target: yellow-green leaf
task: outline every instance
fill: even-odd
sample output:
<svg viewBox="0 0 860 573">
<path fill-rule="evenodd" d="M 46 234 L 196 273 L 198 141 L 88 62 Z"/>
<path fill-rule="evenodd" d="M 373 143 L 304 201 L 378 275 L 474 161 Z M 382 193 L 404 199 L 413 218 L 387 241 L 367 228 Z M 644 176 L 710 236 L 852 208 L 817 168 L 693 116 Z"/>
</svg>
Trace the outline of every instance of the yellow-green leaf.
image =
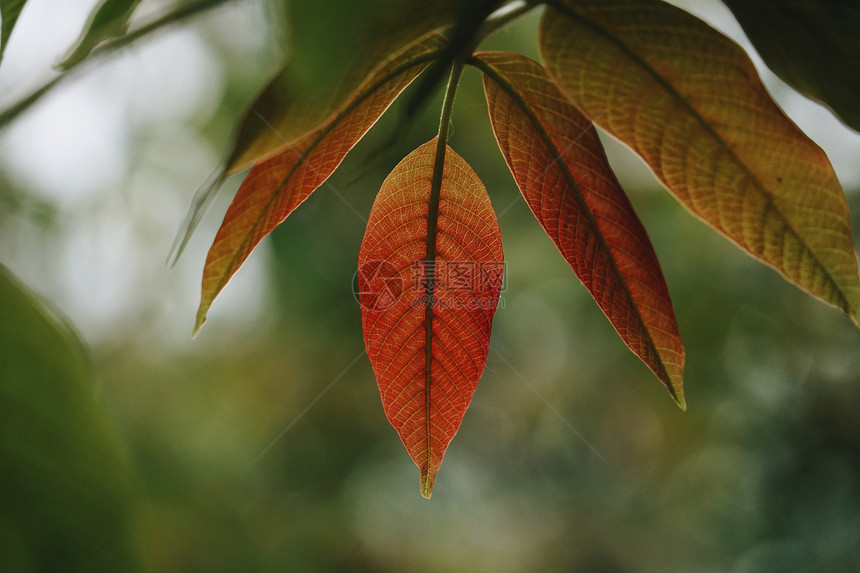
<svg viewBox="0 0 860 573">
<path fill-rule="evenodd" d="M 579 110 L 641 155 L 658 177 L 689 210 L 759 260 L 775 268 L 789 280 L 820 299 L 847 312 L 857 323 L 860 318 L 860 281 L 844 193 L 825 153 L 788 119 L 768 95 L 746 53 L 732 41 L 688 13 L 658 0 L 566 0 L 554 3 L 544 16 L 541 29 L 541 52 L 548 68 Z"/>
</svg>

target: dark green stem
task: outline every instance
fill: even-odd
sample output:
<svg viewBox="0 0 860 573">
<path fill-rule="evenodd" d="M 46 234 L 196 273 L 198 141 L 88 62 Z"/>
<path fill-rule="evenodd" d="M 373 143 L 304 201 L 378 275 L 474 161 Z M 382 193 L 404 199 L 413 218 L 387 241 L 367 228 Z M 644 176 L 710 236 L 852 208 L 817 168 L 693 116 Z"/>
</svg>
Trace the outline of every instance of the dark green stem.
<svg viewBox="0 0 860 573">
<path fill-rule="evenodd" d="M 217 7 L 233 0 L 201 0 L 186 4 L 163 16 L 155 19 L 116 39 L 106 41 L 92 51 L 87 58 L 77 61 L 62 72 L 28 94 L 0 113 L 0 129 L 38 101 L 55 86 L 86 65 L 98 59 L 132 43 L 160 29 L 180 22 L 198 14 Z"/>
</svg>

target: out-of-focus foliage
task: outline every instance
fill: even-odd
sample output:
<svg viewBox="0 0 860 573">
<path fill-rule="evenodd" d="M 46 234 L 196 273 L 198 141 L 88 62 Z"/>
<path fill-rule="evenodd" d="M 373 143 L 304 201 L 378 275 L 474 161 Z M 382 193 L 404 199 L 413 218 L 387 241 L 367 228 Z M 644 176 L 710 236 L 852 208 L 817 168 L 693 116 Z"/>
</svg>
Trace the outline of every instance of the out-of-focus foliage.
<svg viewBox="0 0 860 573">
<path fill-rule="evenodd" d="M 27 0 L 0 0 L 0 36 L 0 62 L 2 62 L 3 55 L 10 36 L 25 4 Z"/>
<path fill-rule="evenodd" d="M 105 572 L 142 570 L 139 562 L 135 523 L 135 498 L 128 467 L 110 419 L 95 394 L 92 371 L 83 347 L 66 324 L 0 265 L 0 568 L 12 572 L 46 571 Z"/>
<path fill-rule="evenodd" d="M 822 300 L 844 310 L 860 326 L 860 281 L 846 198 L 827 155 L 786 116 L 766 90 L 748 56 L 738 45 L 696 17 L 661 0 L 564 0 L 544 14 L 541 27 L 541 52 L 550 71 L 576 105 L 597 124 L 637 152 L 671 193 L 693 213 L 759 261 L 774 267 L 790 281 Z"/>
<path fill-rule="evenodd" d="M 103 41 L 124 35 L 128 28 L 131 17 L 140 0 L 102 0 L 93 10 L 79 38 L 57 65 L 58 69 L 67 69 L 83 60 Z"/>
</svg>

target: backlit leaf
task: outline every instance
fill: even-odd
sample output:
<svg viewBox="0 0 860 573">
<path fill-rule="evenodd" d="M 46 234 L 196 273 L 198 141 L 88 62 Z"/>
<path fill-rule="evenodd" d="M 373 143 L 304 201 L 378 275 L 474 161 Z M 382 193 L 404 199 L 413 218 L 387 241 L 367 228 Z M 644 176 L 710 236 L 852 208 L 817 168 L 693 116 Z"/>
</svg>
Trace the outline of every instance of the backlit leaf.
<svg viewBox="0 0 860 573">
<path fill-rule="evenodd" d="M 529 207 L 630 349 L 657 375 L 681 407 L 685 407 L 682 383 L 684 351 L 668 291 L 654 250 L 641 223 L 611 169 L 592 123 L 579 113 L 539 64 L 523 56 L 510 53 L 484 53 L 476 55 L 478 67 L 484 71 L 484 84 L 492 125 L 500 148 Z"/>
<path fill-rule="evenodd" d="M 0 0 L 0 62 L 2 62 L 3 55 L 10 36 L 13 30 L 19 16 L 27 0 Z"/>
<path fill-rule="evenodd" d="M 64 320 L 0 265 L 0 568 L 4 571 L 81 571 L 103 573 L 142 571 L 134 514 L 134 492 L 131 476 L 113 425 L 96 393 L 93 374 L 82 344 Z"/>
<path fill-rule="evenodd" d="M 822 300 L 847 312 L 857 323 L 860 318 L 860 282 L 844 193 L 824 152 L 799 130 L 771 100 L 744 51 L 729 39 L 686 12 L 656 0 L 564 0 L 544 14 L 541 32 L 541 50 L 548 68 L 578 108 L 593 121 L 627 144 L 647 162 L 661 181 L 692 212 L 755 257 L 780 271 L 786 278 Z"/>
<path fill-rule="evenodd" d="M 68 69 L 87 57 L 93 49 L 105 40 L 122 36 L 126 33 L 132 15 L 140 0 L 103 0 L 93 10 L 79 37 L 68 52 L 56 66 L 59 69 Z"/>
<path fill-rule="evenodd" d="M 421 494 L 428 498 L 445 451 L 459 427 L 485 365 L 489 348 L 491 324 L 501 289 L 504 262 L 498 224 L 485 188 L 467 163 L 447 147 L 437 210 L 433 209 L 432 181 L 436 159 L 437 138 L 410 153 L 387 177 L 373 205 L 359 255 L 358 281 L 366 348 L 377 379 L 386 416 L 393 425 L 421 473 Z"/>
<path fill-rule="evenodd" d="M 204 323 L 208 309 L 215 297 L 248 256 L 254 247 L 330 176 L 350 150 L 372 126 L 395 99 L 428 64 L 443 44 L 442 37 L 434 35 L 414 46 L 367 80 L 340 113 L 320 128 L 306 135 L 271 158 L 256 165 L 243 182 L 228 210 L 208 254 L 205 264 L 201 300 L 195 331 Z"/>
<path fill-rule="evenodd" d="M 768 67 L 788 83 L 805 94 L 827 105 L 847 124 L 860 132 L 860 3 L 850 0 L 723 0 L 732 11 Z"/>
</svg>

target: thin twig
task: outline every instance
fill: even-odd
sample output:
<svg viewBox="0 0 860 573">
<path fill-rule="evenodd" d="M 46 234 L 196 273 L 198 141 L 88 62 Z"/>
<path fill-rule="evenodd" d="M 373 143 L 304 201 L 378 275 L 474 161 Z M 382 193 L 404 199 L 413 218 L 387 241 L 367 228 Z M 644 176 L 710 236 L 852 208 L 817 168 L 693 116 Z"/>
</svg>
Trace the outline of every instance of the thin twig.
<svg viewBox="0 0 860 573">
<path fill-rule="evenodd" d="M 89 65 L 163 28 L 180 22 L 233 0 L 198 0 L 200 1 L 185 4 L 173 11 L 138 27 L 122 37 L 106 41 L 94 49 L 88 57 L 72 65 L 8 107 L 0 113 L 0 130 L 40 100 L 56 86 L 71 75 L 85 68 Z"/>
</svg>

